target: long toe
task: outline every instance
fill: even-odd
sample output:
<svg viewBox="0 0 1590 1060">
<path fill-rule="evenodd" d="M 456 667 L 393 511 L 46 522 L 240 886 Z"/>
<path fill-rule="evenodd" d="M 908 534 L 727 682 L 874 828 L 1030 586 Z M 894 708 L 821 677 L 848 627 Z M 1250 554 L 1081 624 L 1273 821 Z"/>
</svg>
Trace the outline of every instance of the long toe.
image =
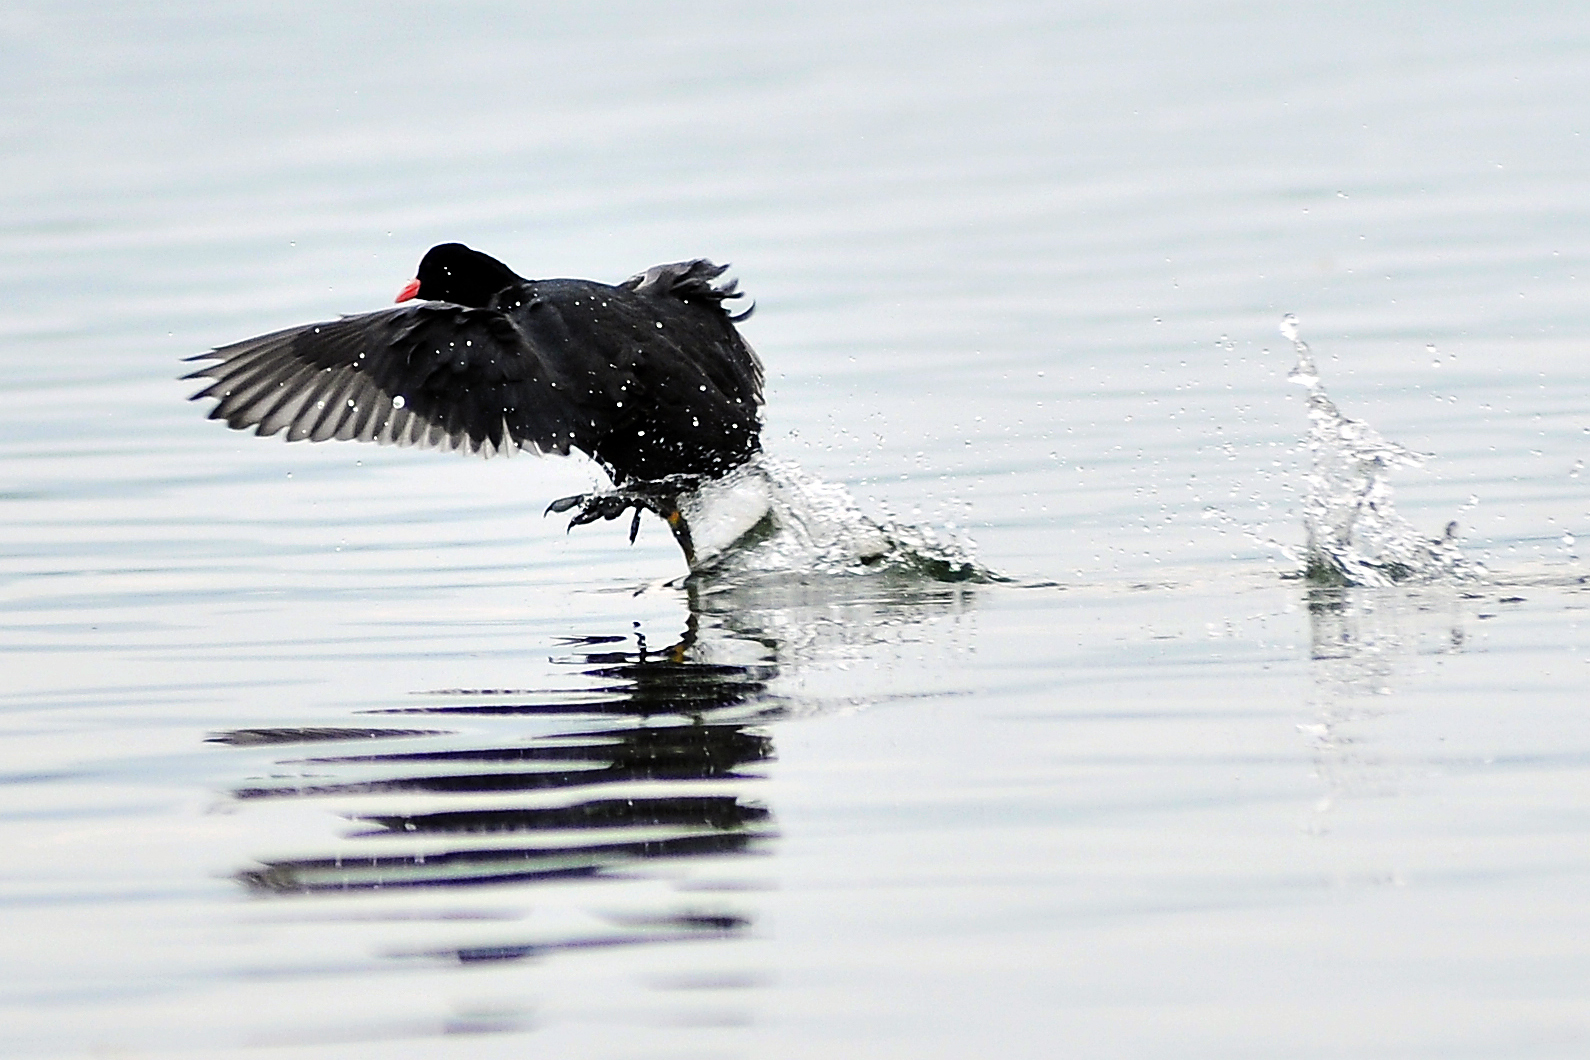
<svg viewBox="0 0 1590 1060">
<path fill-rule="evenodd" d="M 584 502 L 588 495 L 581 495 L 569 496 L 557 499 L 549 504 L 543 515 L 567 511 Z"/>
<path fill-rule="evenodd" d="M 600 519 L 607 520 L 616 519 L 636 504 L 632 498 L 620 492 L 589 495 L 585 497 L 579 511 L 571 518 L 569 528 L 594 522 Z"/>
</svg>

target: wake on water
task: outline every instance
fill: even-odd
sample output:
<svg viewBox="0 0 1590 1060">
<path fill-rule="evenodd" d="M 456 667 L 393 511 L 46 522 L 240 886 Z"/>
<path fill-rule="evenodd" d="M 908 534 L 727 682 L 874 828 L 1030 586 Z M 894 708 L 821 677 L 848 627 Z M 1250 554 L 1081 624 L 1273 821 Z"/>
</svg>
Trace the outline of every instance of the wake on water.
<svg viewBox="0 0 1590 1060">
<path fill-rule="evenodd" d="M 1465 559 L 1455 543 L 1457 523 L 1449 523 L 1441 539 L 1427 539 L 1394 510 L 1389 476 L 1394 467 L 1420 467 L 1427 457 L 1385 439 L 1367 423 L 1343 415 L 1325 392 L 1309 346 L 1300 339 L 1296 317 L 1288 314 L 1281 324 L 1281 332 L 1293 344 L 1298 360 L 1288 379 L 1307 388 L 1310 425 L 1306 443 L 1312 458 L 1303 509 L 1306 534 L 1305 577 L 1311 583 L 1328 586 L 1385 586 L 1403 583 L 1425 583 L 1484 576 L 1484 567 Z"/>
<path fill-rule="evenodd" d="M 820 479 L 791 462 L 760 453 L 728 475 L 678 498 L 697 551 L 691 578 L 718 581 L 891 574 L 914 580 L 945 582 L 994 582 L 1007 580 L 977 562 L 972 541 L 945 537 L 930 528 L 869 519 L 843 487 Z M 1395 511 L 1389 476 L 1396 467 L 1420 467 L 1428 457 L 1383 438 L 1370 424 L 1344 415 L 1326 393 L 1309 347 L 1300 337 L 1297 318 L 1287 314 L 1280 327 L 1298 356 L 1288 379 L 1308 389 L 1309 429 L 1305 443 L 1312 458 L 1302 510 L 1307 545 L 1301 558 L 1304 578 L 1314 585 L 1336 587 L 1376 587 L 1473 579 L 1487 575 L 1483 566 L 1464 557 L 1455 542 L 1457 523 L 1449 523 L 1441 539 L 1427 538 Z"/>
<path fill-rule="evenodd" d="M 810 475 L 791 462 L 760 453 L 725 476 L 679 498 L 681 511 L 690 527 L 697 559 L 691 576 L 716 579 L 800 575 L 833 576 L 892 574 L 943 582 L 983 582 L 1003 580 L 977 563 L 971 541 L 943 538 L 930 528 L 873 520 L 864 514 L 845 488 Z"/>
</svg>

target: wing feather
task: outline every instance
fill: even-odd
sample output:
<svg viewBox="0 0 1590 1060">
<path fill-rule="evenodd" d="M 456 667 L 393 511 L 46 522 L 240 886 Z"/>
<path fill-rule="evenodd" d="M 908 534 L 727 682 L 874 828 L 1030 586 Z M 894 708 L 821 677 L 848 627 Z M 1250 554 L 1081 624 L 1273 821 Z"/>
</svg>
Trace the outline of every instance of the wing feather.
<svg viewBox="0 0 1590 1060">
<path fill-rule="evenodd" d="M 338 440 L 373 440 L 374 434 L 372 428 L 385 403 L 389 408 L 389 402 L 382 401 L 384 396 L 365 374 L 361 373 L 354 382 L 350 399 L 352 406 L 335 435 Z"/>
<path fill-rule="evenodd" d="M 291 380 L 274 381 L 267 379 L 262 384 L 264 392 L 235 407 L 233 414 L 227 417 L 229 425 L 238 428 L 246 427 L 254 420 L 258 420 L 257 435 L 271 436 L 289 428 L 305 411 L 313 396 L 313 371 L 304 369 L 295 377 L 299 385 L 294 387 Z"/>
<path fill-rule="evenodd" d="M 331 369 L 323 369 L 311 375 L 303 410 L 293 419 L 288 428 L 287 441 L 316 440 L 315 432 L 326 411 L 328 395 L 337 385 L 336 371 Z"/>
<path fill-rule="evenodd" d="M 254 427 L 261 436 L 285 432 L 289 441 L 355 440 L 493 455 L 520 448 L 567 453 L 571 442 L 594 446 L 594 434 L 574 432 L 571 425 L 603 418 L 572 399 L 572 389 L 562 384 L 558 352 L 538 348 L 503 312 L 441 303 L 423 303 L 284 330 L 214 350 L 195 359 L 211 361 L 186 377 L 211 380 L 195 397 L 216 400 L 210 416 L 237 430 Z"/>
</svg>

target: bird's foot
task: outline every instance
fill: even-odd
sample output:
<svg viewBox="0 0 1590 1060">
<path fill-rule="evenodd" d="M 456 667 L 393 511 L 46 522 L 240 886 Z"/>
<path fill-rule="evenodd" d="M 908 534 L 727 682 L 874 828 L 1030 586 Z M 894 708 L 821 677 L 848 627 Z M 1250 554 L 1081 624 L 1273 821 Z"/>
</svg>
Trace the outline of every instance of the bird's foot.
<svg viewBox="0 0 1590 1060">
<path fill-rule="evenodd" d="M 546 510 L 547 514 L 574 511 L 567 529 L 601 520 L 613 520 L 633 508 L 634 514 L 629 537 L 632 544 L 636 540 L 643 511 L 652 511 L 667 522 L 678 538 L 683 533 L 688 535 L 678 505 L 678 495 L 698 488 L 703 479 L 694 475 L 672 475 L 658 480 L 636 480 L 610 491 L 569 496 L 553 501 Z M 691 558 L 686 536 L 680 540 L 687 553 L 687 560 Z"/>
</svg>

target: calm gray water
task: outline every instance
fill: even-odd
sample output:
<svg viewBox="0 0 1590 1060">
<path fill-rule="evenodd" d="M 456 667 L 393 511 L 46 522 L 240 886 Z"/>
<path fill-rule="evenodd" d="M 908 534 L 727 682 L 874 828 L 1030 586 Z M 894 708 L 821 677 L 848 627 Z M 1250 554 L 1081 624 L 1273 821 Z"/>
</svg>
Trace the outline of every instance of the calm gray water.
<svg viewBox="0 0 1590 1060">
<path fill-rule="evenodd" d="M 1567 4 L 996 3 L 973 5 L 202 5 L 162 4 L 11 3 L 0 48 L 0 348 L 9 382 L 0 396 L 0 1051 L 9 1057 L 1580 1057 L 1590 1050 L 1590 650 L 1579 543 L 1589 537 L 1590 16 Z M 681 588 L 679 551 L 654 521 L 630 548 L 618 523 L 565 531 L 544 504 L 601 482 L 592 464 L 263 441 L 205 421 L 178 359 L 261 331 L 386 305 L 429 245 L 452 239 L 488 250 L 524 273 L 618 280 L 650 264 L 701 255 L 729 262 L 759 308 L 744 330 L 768 365 L 767 449 L 853 494 L 864 510 L 972 542 L 1005 584 L 823 575 Z M 1280 318 L 1296 312 L 1334 402 L 1429 461 L 1393 476 L 1398 512 L 1431 538 L 1456 519 L 1463 555 L 1489 573 L 1410 588 L 1310 590 L 1300 582 L 1309 418 Z"/>
</svg>

